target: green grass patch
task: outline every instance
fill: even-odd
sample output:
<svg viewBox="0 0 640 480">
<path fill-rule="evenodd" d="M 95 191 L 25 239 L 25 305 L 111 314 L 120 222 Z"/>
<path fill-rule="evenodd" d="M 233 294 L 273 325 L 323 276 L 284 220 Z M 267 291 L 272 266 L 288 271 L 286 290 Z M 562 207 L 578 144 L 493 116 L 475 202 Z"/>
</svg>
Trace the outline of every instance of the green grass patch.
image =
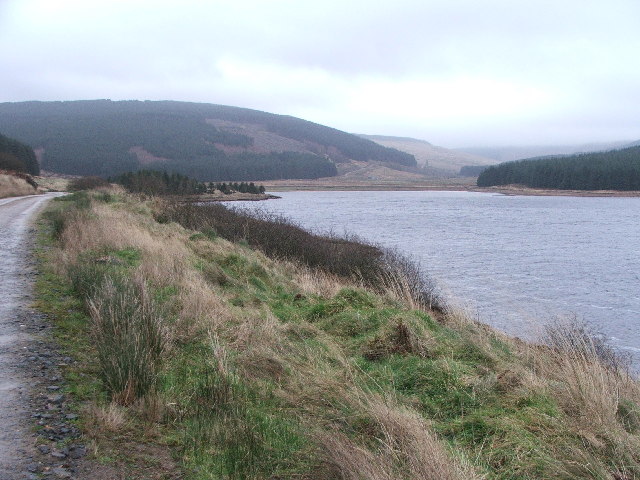
<svg viewBox="0 0 640 480">
<path fill-rule="evenodd" d="M 176 433 L 185 464 L 194 479 L 237 478 L 289 478 L 303 475 L 309 472 L 313 462 L 310 445 L 295 417 L 289 414 L 285 405 L 268 389 L 257 389 L 243 382 L 230 369 L 229 365 L 217 363 L 210 346 L 204 344 L 192 345 L 181 349 L 169 366 L 163 378 L 162 388 L 171 397 L 185 400 L 177 405 L 179 425 Z"/>
<path fill-rule="evenodd" d="M 212 241 L 218 238 L 217 232 L 212 228 L 206 228 L 201 231 L 194 234 L 189 237 L 190 241 L 204 240 L 208 240 Z"/>
<path fill-rule="evenodd" d="M 139 266 L 141 259 L 141 254 L 140 250 L 132 247 L 128 247 L 130 248 L 126 248 L 109 252 L 108 250 L 104 253 L 108 255 L 111 253 L 118 259 L 122 260 L 126 266 L 132 267 Z"/>
</svg>

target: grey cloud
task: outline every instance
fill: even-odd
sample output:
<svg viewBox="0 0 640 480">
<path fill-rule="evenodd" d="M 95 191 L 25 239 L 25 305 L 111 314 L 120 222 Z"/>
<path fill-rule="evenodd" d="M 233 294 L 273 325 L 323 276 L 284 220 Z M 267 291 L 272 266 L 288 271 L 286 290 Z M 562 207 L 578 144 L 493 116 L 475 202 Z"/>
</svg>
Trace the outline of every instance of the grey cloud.
<svg viewBox="0 0 640 480">
<path fill-rule="evenodd" d="M 640 98 L 640 68 L 634 60 L 640 45 L 637 21 L 640 16 L 640 2 L 633 0 L 581 0 L 516 2 L 504 0 L 448 0 L 377 2 L 355 0 L 308 2 L 290 0 L 256 1 L 202 1 L 54 2 L 30 0 L 0 0 L 0 56 L 5 70 L 0 82 L 0 101 L 39 99 L 108 98 L 171 99 L 223 103 L 307 116 L 311 119 L 353 131 L 443 138 L 450 143 L 466 143 L 465 138 L 500 140 L 501 135 L 516 139 L 570 137 L 640 133 L 633 100 Z M 504 118 L 490 112 L 482 121 L 472 117 L 438 122 L 437 111 L 404 119 L 392 112 L 373 119 L 369 113 L 347 110 L 349 91 L 372 82 L 425 82 L 425 89 L 437 82 L 453 82 L 460 78 L 493 79 L 546 92 L 555 101 L 543 111 L 525 111 Z M 228 78 L 223 62 L 249 66 L 255 69 L 241 78 Z"/>
</svg>

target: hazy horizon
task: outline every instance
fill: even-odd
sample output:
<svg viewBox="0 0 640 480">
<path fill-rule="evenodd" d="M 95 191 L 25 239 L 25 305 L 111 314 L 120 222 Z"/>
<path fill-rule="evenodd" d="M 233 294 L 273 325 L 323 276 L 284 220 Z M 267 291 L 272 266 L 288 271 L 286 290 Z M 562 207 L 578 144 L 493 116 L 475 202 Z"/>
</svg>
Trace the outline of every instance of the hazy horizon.
<svg viewBox="0 0 640 480">
<path fill-rule="evenodd" d="M 238 0 L 232 4 L 223 0 L 173 2 L 140 0 L 83 2 L 76 0 L 6 0 L 0 3 L 0 56 L 4 71 L 0 83 L 0 102 L 105 99 L 176 100 L 230 105 L 294 116 L 350 132 L 421 139 L 448 148 L 499 146 L 554 146 L 633 141 L 640 139 L 640 116 L 634 100 L 640 99 L 640 66 L 633 59 L 640 48 L 640 3 L 629 0 L 613 0 L 605 4 L 592 0 L 556 2 L 537 0 L 521 4 L 500 0 L 436 0 L 428 2 L 406 0 L 380 5 L 359 0 L 314 2 Z"/>
</svg>

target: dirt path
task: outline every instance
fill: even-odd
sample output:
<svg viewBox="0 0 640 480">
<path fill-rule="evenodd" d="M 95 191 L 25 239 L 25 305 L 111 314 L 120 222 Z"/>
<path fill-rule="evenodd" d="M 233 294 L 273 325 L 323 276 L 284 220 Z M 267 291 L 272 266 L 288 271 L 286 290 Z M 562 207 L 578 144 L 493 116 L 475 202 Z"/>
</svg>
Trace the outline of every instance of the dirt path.
<svg viewBox="0 0 640 480">
<path fill-rule="evenodd" d="M 29 254 L 33 241 L 32 221 L 36 213 L 54 194 L 8 198 L 0 200 L 0 479 L 8 480 L 28 478 L 27 470 L 34 445 L 32 430 L 33 426 L 30 395 L 32 382 L 24 367 L 26 359 L 25 352 L 31 351 L 34 342 L 33 325 L 29 325 L 31 294 L 34 273 L 33 264 Z"/>
</svg>

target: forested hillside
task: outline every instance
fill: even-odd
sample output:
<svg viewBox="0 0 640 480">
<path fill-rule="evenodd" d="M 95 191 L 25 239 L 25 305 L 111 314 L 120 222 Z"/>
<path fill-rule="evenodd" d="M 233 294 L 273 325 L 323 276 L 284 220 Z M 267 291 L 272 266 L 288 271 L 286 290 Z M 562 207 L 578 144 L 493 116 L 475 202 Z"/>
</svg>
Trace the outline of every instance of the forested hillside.
<svg viewBox="0 0 640 480">
<path fill-rule="evenodd" d="M 534 188 L 568 189 L 575 190 L 640 190 L 640 146 L 624 149 L 567 156 L 532 159 L 503 163 L 499 165 L 490 167 L 481 173 L 476 184 L 481 187 L 500 185 L 519 184 Z"/>
<path fill-rule="evenodd" d="M 40 171 L 38 163 L 33 149 L 27 145 L 18 141 L 0 134 L 0 169 L 17 171 L 31 174 L 32 175 L 39 175 Z"/>
<path fill-rule="evenodd" d="M 203 181 L 232 180 L 256 180 L 290 178 L 315 178 L 337 175 L 336 163 L 353 160 L 383 162 L 412 166 L 417 165 L 413 156 L 341 131 L 296 118 L 229 106 L 164 101 L 154 102 L 97 100 L 68 102 L 28 102 L 0 104 L 0 129 L 33 147 L 40 157 L 42 169 L 68 174 L 109 176 L 142 168 L 174 171 Z"/>
</svg>

